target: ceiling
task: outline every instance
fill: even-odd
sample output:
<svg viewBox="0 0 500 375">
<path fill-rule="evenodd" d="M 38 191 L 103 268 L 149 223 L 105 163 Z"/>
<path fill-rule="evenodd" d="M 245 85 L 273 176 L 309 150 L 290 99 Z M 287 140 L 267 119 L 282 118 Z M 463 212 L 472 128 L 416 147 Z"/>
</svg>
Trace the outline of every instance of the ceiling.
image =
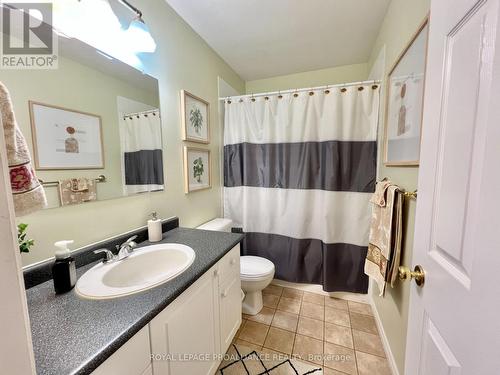
<svg viewBox="0 0 500 375">
<path fill-rule="evenodd" d="M 367 62 L 390 0 L 166 0 L 183 19 L 246 81 L 349 64 Z"/>
</svg>

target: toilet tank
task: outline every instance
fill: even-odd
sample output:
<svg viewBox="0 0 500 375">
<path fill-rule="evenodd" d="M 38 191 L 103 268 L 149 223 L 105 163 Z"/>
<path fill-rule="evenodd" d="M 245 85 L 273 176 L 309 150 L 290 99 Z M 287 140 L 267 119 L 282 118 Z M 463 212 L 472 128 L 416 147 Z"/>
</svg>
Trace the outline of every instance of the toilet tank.
<svg viewBox="0 0 500 375">
<path fill-rule="evenodd" d="M 201 225 L 196 228 L 198 229 L 216 231 L 231 232 L 232 222 L 232 220 L 223 218 L 216 218 L 212 220 Z"/>
</svg>

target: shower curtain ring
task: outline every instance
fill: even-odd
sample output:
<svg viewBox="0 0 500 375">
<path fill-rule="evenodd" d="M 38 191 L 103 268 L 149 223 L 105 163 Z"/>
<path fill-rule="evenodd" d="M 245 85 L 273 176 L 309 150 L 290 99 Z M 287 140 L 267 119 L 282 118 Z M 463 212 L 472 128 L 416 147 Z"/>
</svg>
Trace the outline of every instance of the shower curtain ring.
<svg viewBox="0 0 500 375">
<path fill-rule="evenodd" d="M 278 94 L 278 99 L 282 99 L 283 96 L 281 94 L 279 89 Z"/>
<path fill-rule="evenodd" d="M 298 96 L 297 89 L 295 89 L 295 93 L 293 95 L 294 98 L 297 98 Z"/>
<path fill-rule="evenodd" d="M 254 102 L 255 102 L 254 94 L 252 92 L 251 97 L 251 101 Z"/>
<path fill-rule="evenodd" d="M 329 86 L 330 85 L 327 85 L 325 91 L 324 92 L 325 94 L 329 94 L 330 93 Z"/>
</svg>

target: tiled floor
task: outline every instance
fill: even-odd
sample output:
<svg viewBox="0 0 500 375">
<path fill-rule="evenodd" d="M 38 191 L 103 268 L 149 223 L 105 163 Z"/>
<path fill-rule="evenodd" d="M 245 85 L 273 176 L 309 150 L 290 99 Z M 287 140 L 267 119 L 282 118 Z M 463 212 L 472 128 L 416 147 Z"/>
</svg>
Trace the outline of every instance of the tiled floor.
<svg viewBox="0 0 500 375">
<path fill-rule="evenodd" d="M 258 315 L 252 316 L 244 315 L 242 324 L 235 339 L 235 343 L 263 351 L 272 351 L 285 354 L 322 367 L 324 375 L 341 375 L 345 374 L 364 375 L 391 375 L 391 373 L 370 305 L 338 299 L 278 286 L 270 285 L 263 292 L 264 308 Z"/>
</svg>

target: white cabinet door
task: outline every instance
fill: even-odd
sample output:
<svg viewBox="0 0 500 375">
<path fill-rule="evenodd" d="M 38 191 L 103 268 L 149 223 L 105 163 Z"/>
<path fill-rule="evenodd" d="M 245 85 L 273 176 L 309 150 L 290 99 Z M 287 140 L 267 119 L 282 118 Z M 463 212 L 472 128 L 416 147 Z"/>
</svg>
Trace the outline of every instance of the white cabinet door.
<svg viewBox="0 0 500 375">
<path fill-rule="evenodd" d="M 215 267 L 208 271 L 161 313 L 151 321 L 150 326 L 151 343 L 154 375 L 202 375 L 215 373 L 219 362 L 214 355 L 220 352 L 220 338 L 218 328 L 219 317 L 217 300 L 215 292 L 218 288 Z"/>
<path fill-rule="evenodd" d="M 220 309 L 220 326 L 221 348 L 222 353 L 226 352 L 241 323 L 241 310 L 242 306 L 241 297 L 241 284 L 239 274 L 238 277 L 234 277 L 220 284 L 219 293 L 220 291 L 220 299 L 219 303 Z"/>
<path fill-rule="evenodd" d="M 148 326 L 143 328 L 121 347 L 94 371 L 91 375 L 108 375 L 112 374 L 129 375 L 140 375 L 147 374 L 146 370 L 151 364 L 150 339 Z"/>
</svg>

